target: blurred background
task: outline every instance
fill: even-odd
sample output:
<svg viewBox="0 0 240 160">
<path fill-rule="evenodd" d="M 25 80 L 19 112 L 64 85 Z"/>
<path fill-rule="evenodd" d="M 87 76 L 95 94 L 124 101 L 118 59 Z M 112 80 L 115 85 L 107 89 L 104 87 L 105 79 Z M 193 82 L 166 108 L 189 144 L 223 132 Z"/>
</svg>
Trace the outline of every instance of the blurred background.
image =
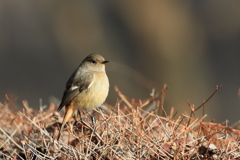
<svg viewBox="0 0 240 160">
<path fill-rule="evenodd" d="M 240 86 L 240 1 L 216 1 L 200 0 L 179 2 L 181 1 L 130 1 L 126 0 L 116 1 L 105 0 L 99 1 L 95 0 L 83 1 L 56 1 L 4 0 L 0 2 L 0 71 L 1 75 L 0 82 L 0 102 L 6 102 L 5 94 L 12 95 L 12 98 L 19 108 L 23 107 L 20 101 L 25 100 L 29 101 L 29 106 L 38 109 L 41 99 L 44 106 L 51 102 L 58 103 L 62 97 L 65 84 L 72 73 L 89 53 L 99 53 L 111 62 L 106 66 L 111 86 L 107 103 L 114 105 L 119 98 L 112 86 L 117 85 L 123 94 L 136 100 L 149 98 L 153 87 L 159 93 L 164 83 L 168 85 L 165 102 L 165 108 L 168 113 L 170 107 L 174 107 L 179 114 L 185 111 L 189 111 L 187 100 L 197 107 L 213 93 L 216 85 L 222 84 L 222 88 L 217 93 L 205 106 L 208 120 L 215 119 L 218 123 L 229 119 L 231 124 L 239 120 L 240 103 L 237 92 Z"/>
</svg>

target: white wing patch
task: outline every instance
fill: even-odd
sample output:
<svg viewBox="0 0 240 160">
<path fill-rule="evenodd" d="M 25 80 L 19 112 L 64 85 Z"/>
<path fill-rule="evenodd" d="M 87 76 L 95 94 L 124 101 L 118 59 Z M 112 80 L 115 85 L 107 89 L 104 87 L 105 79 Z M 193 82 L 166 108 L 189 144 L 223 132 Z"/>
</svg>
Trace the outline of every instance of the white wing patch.
<svg viewBox="0 0 240 160">
<path fill-rule="evenodd" d="M 88 89 L 91 87 L 94 81 L 93 79 L 92 82 L 89 84 Z"/>
<path fill-rule="evenodd" d="M 67 91 L 72 91 L 78 89 L 80 87 L 74 86 L 72 87 Z"/>
</svg>

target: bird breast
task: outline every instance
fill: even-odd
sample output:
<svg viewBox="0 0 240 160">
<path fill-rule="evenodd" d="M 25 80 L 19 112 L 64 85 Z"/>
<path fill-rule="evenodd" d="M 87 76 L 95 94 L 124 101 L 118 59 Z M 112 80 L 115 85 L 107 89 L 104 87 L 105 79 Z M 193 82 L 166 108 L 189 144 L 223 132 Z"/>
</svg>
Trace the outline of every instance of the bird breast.
<svg viewBox="0 0 240 160">
<path fill-rule="evenodd" d="M 109 89 L 109 83 L 108 78 L 105 72 L 94 72 L 93 81 L 90 85 L 89 88 L 80 93 L 75 99 L 73 106 L 74 106 L 74 109 L 85 110 L 92 110 L 104 103 L 107 97 Z"/>
</svg>

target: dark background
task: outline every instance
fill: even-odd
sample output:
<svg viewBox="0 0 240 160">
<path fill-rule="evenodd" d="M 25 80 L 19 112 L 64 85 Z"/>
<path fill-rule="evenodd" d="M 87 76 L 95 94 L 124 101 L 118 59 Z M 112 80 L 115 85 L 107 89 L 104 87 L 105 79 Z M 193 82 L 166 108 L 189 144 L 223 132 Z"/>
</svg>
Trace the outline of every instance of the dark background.
<svg viewBox="0 0 240 160">
<path fill-rule="evenodd" d="M 215 89 L 215 85 L 222 84 L 222 89 L 205 105 L 208 119 L 216 119 L 221 122 L 227 119 L 232 123 L 239 120 L 240 103 L 237 94 L 240 84 L 240 1 L 210 1 L 206 0 L 184 1 L 131 1 L 127 0 L 115 1 L 105 0 L 99 1 L 95 0 L 83 1 L 64 1 L 58 0 L 48 1 L 2 0 L 0 4 L 0 71 L 1 75 L 0 82 L 0 102 L 6 102 L 5 94 L 12 95 L 14 101 L 21 109 L 21 100 L 28 100 L 30 107 L 38 109 L 42 98 L 43 105 L 47 105 L 51 102 L 58 103 L 61 98 L 66 82 L 74 70 L 89 53 L 99 53 L 112 63 L 106 64 L 111 86 L 107 103 L 114 105 L 118 97 L 113 88 L 115 84 L 126 96 L 137 99 L 147 99 L 153 87 L 159 92 L 165 82 L 169 86 L 166 96 L 166 109 L 169 113 L 169 107 L 175 107 L 180 113 L 189 109 L 186 100 L 197 106 L 209 97 Z"/>
</svg>

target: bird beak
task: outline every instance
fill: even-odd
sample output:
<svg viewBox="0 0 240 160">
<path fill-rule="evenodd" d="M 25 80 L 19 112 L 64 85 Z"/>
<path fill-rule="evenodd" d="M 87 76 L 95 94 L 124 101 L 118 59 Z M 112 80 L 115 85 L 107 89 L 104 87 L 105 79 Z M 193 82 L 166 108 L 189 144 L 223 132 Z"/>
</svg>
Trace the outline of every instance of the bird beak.
<svg viewBox="0 0 240 160">
<path fill-rule="evenodd" d="M 103 61 L 102 64 L 108 63 L 110 61 Z"/>
</svg>

